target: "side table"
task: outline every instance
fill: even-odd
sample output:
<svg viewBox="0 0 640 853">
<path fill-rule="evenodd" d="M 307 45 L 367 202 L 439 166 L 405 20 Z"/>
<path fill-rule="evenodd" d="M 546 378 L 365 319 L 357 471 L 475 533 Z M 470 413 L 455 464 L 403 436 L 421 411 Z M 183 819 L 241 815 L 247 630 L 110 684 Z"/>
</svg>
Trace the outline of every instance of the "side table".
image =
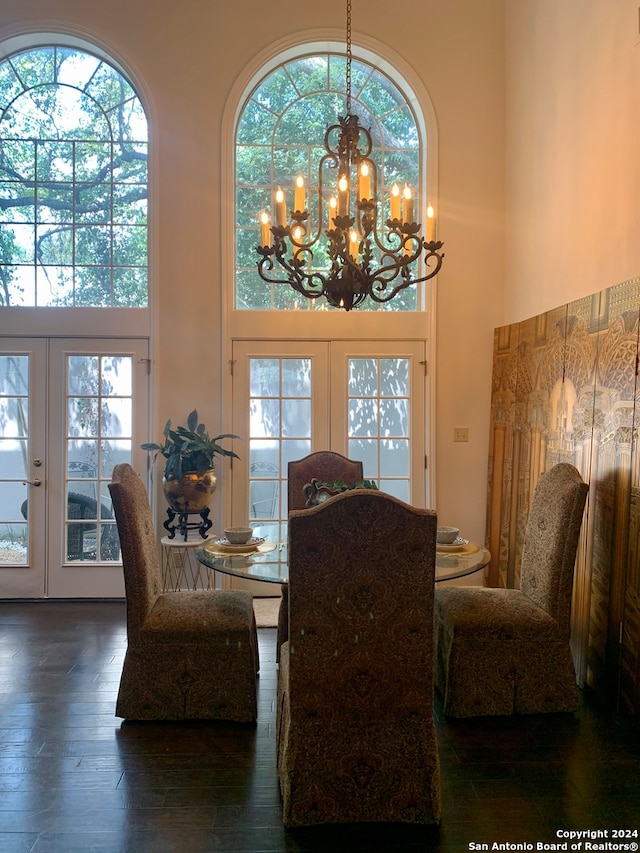
<svg viewBox="0 0 640 853">
<path fill-rule="evenodd" d="M 197 560 L 196 553 L 206 542 L 196 531 L 189 531 L 188 539 L 167 536 L 161 537 L 162 555 L 161 565 L 163 592 L 172 591 L 206 589 L 212 589 L 211 581 L 213 574 Z"/>
</svg>

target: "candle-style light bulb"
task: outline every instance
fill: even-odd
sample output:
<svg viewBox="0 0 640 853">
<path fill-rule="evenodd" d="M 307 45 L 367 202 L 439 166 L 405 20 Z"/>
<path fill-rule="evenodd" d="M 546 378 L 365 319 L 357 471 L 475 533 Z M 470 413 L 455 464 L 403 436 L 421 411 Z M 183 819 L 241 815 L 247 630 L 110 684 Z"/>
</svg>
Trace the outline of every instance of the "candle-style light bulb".
<svg viewBox="0 0 640 853">
<path fill-rule="evenodd" d="M 331 196 L 328 201 L 329 209 L 329 214 L 328 212 L 329 220 L 329 227 L 332 228 L 334 224 L 333 221 L 337 213 L 337 200 L 335 196 Z"/>
<path fill-rule="evenodd" d="M 403 221 L 406 223 L 412 223 L 414 220 L 414 215 L 413 198 L 411 188 L 407 185 L 405 185 L 403 193 Z"/>
<path fill-rule="evenodd" d="M 434 208 L 430 205 L 428 205 L 427 210 L 427 242 L 431 242 L 435 240 L 435 215 Z"/>
<path fill-rule="evenodd" d="M 286 206 L 284 193 L 280 186 L 278 187 L 275 198 L 276 204 L 276 221 L 278 226 L 284 227 L 286 224 Z"/>
<path fill-rule="evenodd" d="M 339 216 L 347 216 L 349 212 L 349 182 L 346 175 L 343 174 L 339 176 L 338 185 L 338 199 L 337 212 Z"/>
<path fill-rule="evenodd" d="M 371 198 L 370 177 L 370 172 L 368 164 L 364 161 L 361 165 L 358 175 L 358 199 L 361 200 L 365 199 L 367 200 Z"/>
<path fill-rule="evenodd" d="M 353 260 L 357 261 L 359 252 L 359 237 L 355 230 L 350 230 L 349 249 L 349 253 Z"/>
<path fill-rule="evenodd" d="M 298 258 L 300 254 L 301 250 L 297 244 L 301 243 L 303 234 L 301 226 L 295 226 L 292 231 L 292 242 L 294 246 L 294 257 Z"/>
<path fill-rule="evenodd" d="M 295 182 L 294 201 L 294 210 L 301 212 L 305 211 L 305 195 L 304 180 L 302 175 L 298 175 Z"/>
<path fill-rule="evenodd" d="M 391 189 L 390 202 L 390 218 L 393 220 L 400 220 L 400 189 L 397 183 L 394 183 Z"/>
<path fill-rule="evenodd" d="M 264 246 L 269 246 L 271 241 L 270 226 L 270 218 L 269 213 L 265 210 L 263 210 L 260 215 L 260 223 L 261 245 Z"/>
</svg>

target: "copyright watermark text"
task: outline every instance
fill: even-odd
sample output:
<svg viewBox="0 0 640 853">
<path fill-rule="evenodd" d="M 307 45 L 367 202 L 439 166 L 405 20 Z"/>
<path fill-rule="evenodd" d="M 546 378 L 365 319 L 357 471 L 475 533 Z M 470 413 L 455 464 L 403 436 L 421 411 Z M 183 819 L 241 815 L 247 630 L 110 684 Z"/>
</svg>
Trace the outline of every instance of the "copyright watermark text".
<svg viewBox="0 0 640 853">
<path fill-rule="evenodd" d="M 638 849 L 638 829 L 622 829 L 618 830 L 602 829 L 568 830 L 560 829 L 555 832 L 555 841 L 516 842 L 503 841 L 487 842 L 478 842 L 472 841 L 468 843 L 468 851 L 507 851 L 507 853 L 517 851 L 584 851 L 588 853 L 592 851 L 619 851 L 623 853 L 635 853 Z"/>
</svg>

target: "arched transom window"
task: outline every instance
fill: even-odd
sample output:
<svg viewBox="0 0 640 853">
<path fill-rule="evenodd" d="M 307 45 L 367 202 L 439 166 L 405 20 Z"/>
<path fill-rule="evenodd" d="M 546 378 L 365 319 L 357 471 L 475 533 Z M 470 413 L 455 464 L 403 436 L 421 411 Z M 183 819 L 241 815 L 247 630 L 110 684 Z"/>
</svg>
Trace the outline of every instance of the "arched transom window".
<svg viewBox="0 0 640 853">
<path fill-rule="evenodd" d="M 147 222 L 147 123 L 143 107 L 131 84 L 115 67 L 93 54 L 70 47 L 47 46 L 16 53 L 0 62 L 0 306 L 147 306 L 148 302 Z"/>
<path fill-rule="evenodd" d="M 278 186 L 292 195 L 295 177 L 301 173 L 311 194 L 317 191 L 318 164 L 325 151 L 323 144 L 326 128 L 345 115 L 346 61 L 344 56 L 327 53 L 303 56 L 282 64 L 262 79 L 250 94 L 240 114 L 236 136 L 236 309 L 327 308 L 325 300 L 306 300 L 285 284 L 270 285 L 261 279 L 256 270 L 256 247 L 260 241 L 258 217 L 262 209 L 271 208 Z M 386 199 L 394 182 L 420 188 L 422 177 L 423 143 L 415 115 L 407 97 L 386 74 L 364 61 L 354 59 L 351 67 L 352 113 L 357 114 L 362 126 L 370 129 L 374 148 L 372 155 L 379 172 L 379 197 Z M 412 287 L 402 292 L 383 308 L 368 300 L 367 309 L 416 310 L 421 306 L 418 288 Z M 382 222 L 390 216 L 386 208 L 382 213 Z"/>
</svg>

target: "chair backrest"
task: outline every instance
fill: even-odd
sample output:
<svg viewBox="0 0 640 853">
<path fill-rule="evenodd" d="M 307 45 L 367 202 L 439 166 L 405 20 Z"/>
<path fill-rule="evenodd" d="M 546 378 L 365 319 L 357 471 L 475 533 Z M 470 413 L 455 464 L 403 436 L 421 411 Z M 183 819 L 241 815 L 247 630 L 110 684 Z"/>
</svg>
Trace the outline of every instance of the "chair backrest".
<svg viewBox="0 0 640 853">
<path fill-rule="evenodd" d="M 521 563 L 520 590 L 552 616 L 568 634 L 570 630 L 570 620 L 574 569 L 580 531 L 588 488 L 575 467 L 567 463 L 559 463 L 541 476 L 535 490 L 526 526 Z"/>
<path fill-rule="evenodd" d="M 114 467 L 109 485 L 120 541 L 124 574 L 127 609 L 127 627 L 130 639 L 139 630 L 162 589 L 161 572 L 154 526 L 146 489 L 141 478 L 129 464 L 121 463 Z"/>
<path fill-rule="evenodd" d="M 289 640 L 290 646 L 289 685 L 292 710 L 299 702 L 305 715 L 357 720 L 365 708 L 367 719 L 395 719 L 408 713 L 430 714 L 433 688 L 433 604 L 437 521 L 434 511 L 414 508 L 383 492 L 356 488 L 332 498 L 316 507 L 292 512 L 289 517 Z"/>
<path fill-rule="evenodd" d="M 331 451 L 316 451 L 299 460 L 289 461 L 288 466 L 288 510 L 305 509 L 305 500 L 302 488 L 314 478 L 326 482 L 341 480 L 349 485 L 363 480 L 363 465 L 361 461 L 351 460 L 341 454 Z"/>
</svg>

